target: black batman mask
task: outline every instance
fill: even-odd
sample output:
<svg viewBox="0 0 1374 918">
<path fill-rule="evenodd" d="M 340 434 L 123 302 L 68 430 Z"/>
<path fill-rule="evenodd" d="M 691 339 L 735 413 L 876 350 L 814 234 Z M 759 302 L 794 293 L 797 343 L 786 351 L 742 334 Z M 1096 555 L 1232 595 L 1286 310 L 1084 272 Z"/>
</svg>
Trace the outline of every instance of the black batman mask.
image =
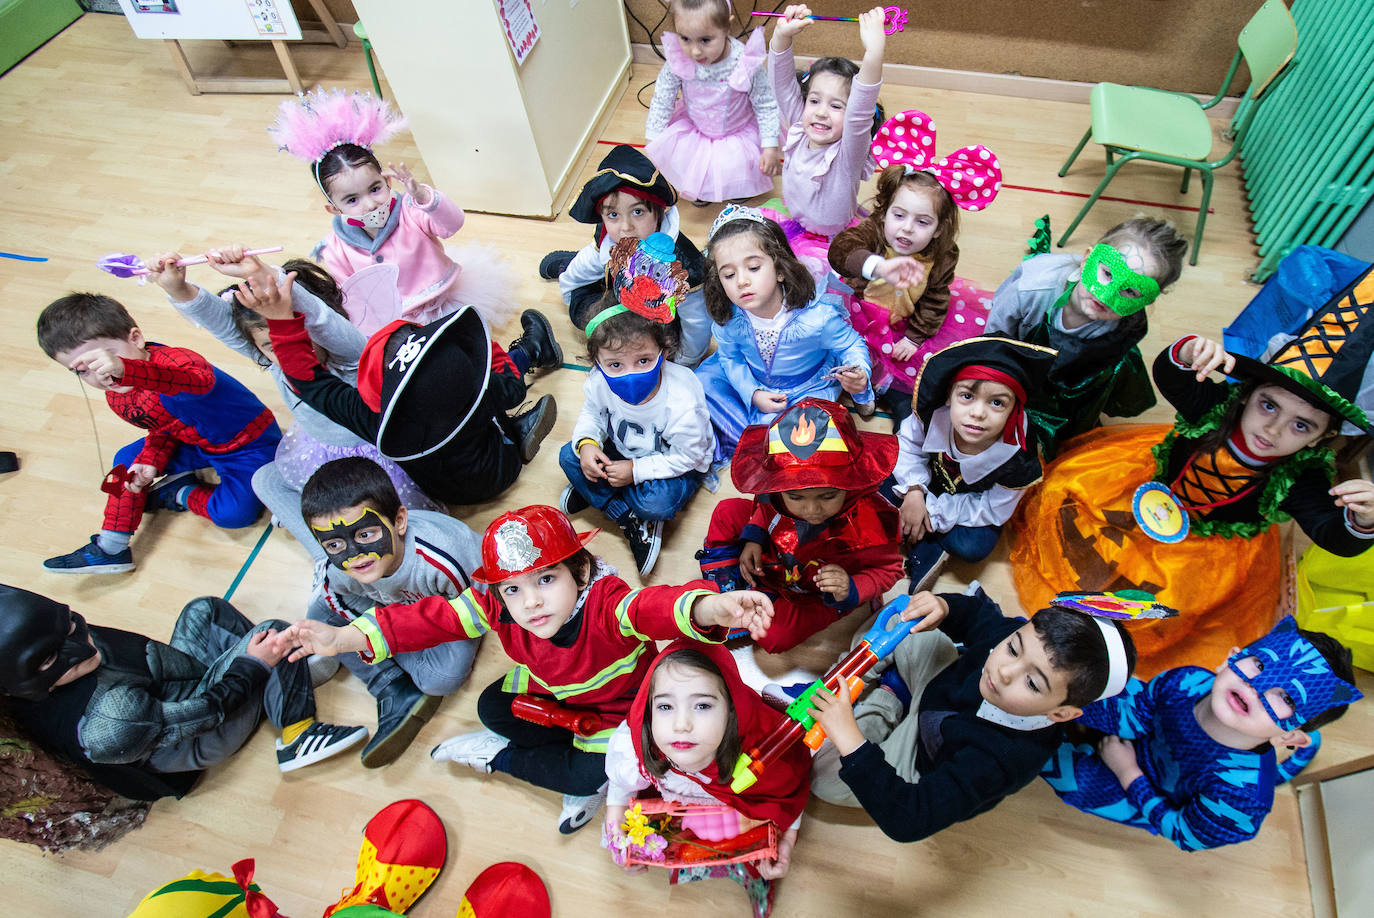
<svg viewBox="0 0 1374 918">
<path fill-rule="evenodd" d="M 326 528 L 311 525 L 312 534 L 324 549 L 329 563 L 347 572 L 355 565 L 371 560 L 380 561 L 392 555 L 396 551 L 391 526 L 373 509 L 369 507 L 358 517 L 352 520 L 344 520 L 340 516 L 330 520 L 330 526 Z M 357 537 L 362 531 L 380 529 L 380 535 L 372 541 L 359 542 Z"/>
<path fill-rule="evenodd" d="M 85 619 L 65 605 L 35 593 L 0 584 L 0 692 L 29 700 L 40 700 L 47 697 L 56 682 L 71 668 L 95 655 Z M 42 665 L 52 659 L 48 667 Z"/>
</svg>

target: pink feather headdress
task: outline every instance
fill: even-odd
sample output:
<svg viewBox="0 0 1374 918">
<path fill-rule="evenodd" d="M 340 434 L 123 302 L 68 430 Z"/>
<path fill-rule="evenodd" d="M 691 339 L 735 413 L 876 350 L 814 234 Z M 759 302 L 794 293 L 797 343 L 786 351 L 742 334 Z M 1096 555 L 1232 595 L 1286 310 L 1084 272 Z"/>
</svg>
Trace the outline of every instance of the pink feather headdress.
<svg viewBox="0 0 1374 918">
<path fill-rule="evenodd" d="M 296 99 L 281 102 L 277 118 L 267 131 L 280 149 L 312 164 L 318 164 L 329 151 L 345 143 L 351 143 L 371 150 L 374 145 L 383 143 L 406 126 L 406 118 L 392 109 L 388 103 L 366 92 L 318 88 L 311 92 L 298 94 Z"/>
</svg>

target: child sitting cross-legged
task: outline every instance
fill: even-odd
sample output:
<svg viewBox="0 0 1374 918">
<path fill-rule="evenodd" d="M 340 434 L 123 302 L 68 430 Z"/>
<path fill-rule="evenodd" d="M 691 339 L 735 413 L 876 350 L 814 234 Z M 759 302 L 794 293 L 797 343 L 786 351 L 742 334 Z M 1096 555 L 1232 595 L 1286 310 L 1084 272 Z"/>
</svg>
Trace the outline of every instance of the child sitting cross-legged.
<svg viewBox="0 0 1374 918">
<path fill-rule="evenodd" d="M 386 471 L 370 459 L 350 456 L 325 463 L 308 479 L 301 493 L 301 513 L 327 558 L 316 565 L 314 593 L 307 614 L 310 619 L 340 626 L 379 605 L 413 602 L 431 595 L 453 599 L 471 585 L 470 575 L 480 564 L 479 538 L 465 523 L 441 513 L 404 507 Z M 378 729 L 361 754 L 364 767 L 378 767 L 396 760 L 439 706 L 439 698 L 457 690 L 472 668 L 478 641 L 450 640 L 416 652 L 396 654 L 392 659 L 370 664 L 355 654 L 344 654 L 339 661 L 361 680 L 377 701 Z"/>
<path fill-rule="evenodd" d="M 588 353 L 595 367 L 582 387 L 586 399 L 573 430 L 572 441 L 560 451 L 560 464 L 570 483 L 559 500 L 561 509 L 569 515 L 594 505 L 618 524 L 630 545 L 640 576 L 648 576 L 659 554 L 663 522 L 673 518 L 697 490 L 710 466 L 716 444 L 702 387 L 693 371 L 670 361 L 679 340 L 676 305 L 686 290 L 687 277 L 675 258 L 670 238 L 657 232 L 645 240 L 623 240 L 613 248 L 608 276 L 613 284 L 586 327 Z"/>
<path fill-rule="evenodd" d="M 776 857 L 708 867 L 674 867 L 671 883 L 724 875 L 746 887 L 758 915 L 767 915 L 773 899 L 772 883 L 786 874 L 809 792 L 810 757 L 804 745 L 794 744 L 749 787 L 738 792 L 731 787 L 742 752 L 759 744 L 785 719 L 742 682 L 729 652 L 717 645 L 676 641 L 658 654 L 636 696 L 628 717 L 611 736 L 606 762 L 609 785 L 603 843 L 630 873 L 645 869 L 625 864 L 628 839 L 623 825 L 627 810 L 642 792 L 651 789 L 666 802 L 687 805 L 680 826 L 706 845 L 731 850 L 731 841 L 771 822 L 778 834 Z"/>
<path fill-rule="evenodd" d="M 121 573 L 135 569 L 130 542 L 146 510 L 190 511 L 226 528 L 246 527 L 258 519 L 263 507 L 251 488 L 253 473 L 272 460 L 282 435 L 272 413 L 253 393 L 192 350 L 149 342 L 121 303 L 107 296 L 91 293 L 72 293 L 49 304 L 37 319 L 37 342 L 48 356 L 104 394 L 111 409 L 122 418 L 146 431 L 146 435 L 116 451 L 113 466 L 126 468 L 127 478 L 123 483 L 108 482 L 102 529 L 78 550 L 46 560 L 43 568 L 54 573 Z M 214 487 L 197 481 L 195 471 L 213 467 L 220 481 Z"/>
<path fill-rule="evenodd" d="M 909 543 L 908 566 L 910 594 L 930 588 L 949 554 L 969 562 L 982 561 L 996 546 L 1002 526 L 1011 517 L 1025 490 L 1041 478 L 1041 467 L 1026 411 L 1027 395 L 1036 392 L 1055 353 L 1051 350 L 1005 339 L 979 337 L 957 342 L 929 358 L 918 381 L 914 409 L 897 430 L 900 449 L 891 484 L 883 487 L 884 494 L 900 507 L 902 534 Z"/>
<path fill-rule="evenodd" d="M 292 658 L 309 654 L 366 653 L 372 661 L 494 631 L 516 668 L 481 692 L 476 713 L 487 729 L 453 737 L 431 751 L 435 760 L 461 763 L 486 773 L 498 771 L 564 794 L 558 829 L 566 835 L 584 826 L 599 810 L 604 799 L 606 745 L 613 725 L 587 736 L 521 719 L 512 712 L 512 701 L 521 693 L 569 704 L 615 723 L 623 718 L 648 671 L 650 642 L 681 637 L 720 643 L 730 628 L 741 627 L 758 636 L 766 630 L 773 610 L 766 596 L 747 592 L 717 594 L 709 583 L 697 581 L 683 586 L 654 586 L 635 591 L 583 546 L 596 532 L 576 533 L 566 516 L 552 507 L 532 506 L 499 515 L 482 535 L 482 567 L 471 574 L 477 585 L 451 600 L 433 596 L 412 604 L 380 607 L 339 628 L 312 621 L 297 622 L 283 638 L 300 644 Z"/>
<path fill-rule="evenodd" d="M 129 798 L 148 800 L 188 794 L 203 770 L 226 760 L 247 742 L 265 715 L 280 732 L 275 751 L 279 770 L 286 772 L 329 758 L 366 739 L 366 728 L 316 722 L 314 696 L 307 664 L 284 660 L 288 648 L 275 640 L 287 623 L 269 620 L 255 625 L 229 603 L 214 596 L 191 600 L 178 616 L 168 643 L 118 629 L 90 624 L 66 605 L 25 590 L 0 584 L 0 692 L 13 716 L 43 747 L 76 763 L 99 783 Z"/>
<path fill-rule="evenodd" d="M 1317 728 L 1340 717 L 1362 695 L 1355 687 L 1350 651 L 1325 634 L 1301 631 L 1289 616 L 1264 637 L 1243 648 L 1234 648 L 1215 674 L 1195 665 L 1167 670 L 1145 683 L 1133 678 L 1122 694 L 1090 704 L 1041 774 L 1063 801 L 1085 812 L 1161 835 L 1185 851 L 1202 850 L 1253 839 L 1272 807 L 1275 786 L 1295 776 L 1315 755 L 1321 741 Z M 1279 764 L 1275 750 L 1282 745 L 1296 752 Z"/>
<path fill-rule="evenodd" d="M 770 654 L 792 648 L 857 609 L 867 609 L 902 577 L 902 560 L 898 514 L 876 491 L 896 462 L 897 442 L 892 435 L 858 431 L 848 411 L 833 401 L 806 397 L 785 411 L 772 424 L 751 426 L 744 431 L 731 464 L 731 477 L 739 491 L 757 495 L 752 502 L 736 498 L 717 503 L 700 557 L 704 574 L 727 588 L 747 584 L 774 597 L 774 621 L 759 646 Z M 740 661 L 747 682 L 756 677 L 744 654 Z"/>
<path fill-rule="evenodd" d="M 1129 635 L 1119 624 L 1072 609 L 1050 606 L 1029 619 L 1005 617 L 997 604 L 975 585 L 970 594 L 916 594 L 901 615 L 904 621 L 924 617 L 896 648 L 881 681 L 851 708 L 847 693 L 816 692 L 811 712 L 830 738 L 813 759 L 812 793 L 833 804 L 863 807 L 888 837 L 901 842 L 917 841 L 989 809 L 1033 780 L 1063 737 L 1063 724 L 1081 715 L 1084 704 L 1120 693 L 1128 680 L 1136 655 Z"/>
</svg>

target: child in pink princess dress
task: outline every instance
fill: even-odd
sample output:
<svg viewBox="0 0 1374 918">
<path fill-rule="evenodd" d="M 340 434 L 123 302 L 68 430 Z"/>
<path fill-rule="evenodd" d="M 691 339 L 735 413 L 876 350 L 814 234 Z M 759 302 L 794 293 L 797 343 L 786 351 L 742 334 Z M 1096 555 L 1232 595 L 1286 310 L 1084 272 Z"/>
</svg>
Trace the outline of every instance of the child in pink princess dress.
<svg viewBox="0 0 1374 918">
<path fill-rule="evenodd" d="M 768 72 L 761 66 L 766 56 L 763 28 L 754 30 L 746 45 L 729 34 L 731 11 L 728 0 L 673 0 L 670 6 L 677 32 L 663 32 L 662 41 L 666 62 L 659 74 L 646 123 L 647 146 L 644 151 L 681 195 L 698 204 L 750 198 L 773 190 L 773 179 L 781 170 L 778 111 Z"/>
<path fill-rule="evenodd" d="M 399 265 L 400 313 L 388 315 L 345 303 L 350 319 L 368 336 L 397 318 L 424 326 L 456 311 L 460 305 L 472 305 L 492 330 L 500 329 L 514 316 L 515 304 L 508 295 L 515 286 L 514 276 L 492 246 L 469 245 L 451 254 L 441 241 L 455 234 L 465 222 L 464 211 L 439 191 L 417 181 L 404 164 L 384 169 L 371 148 L 404 127 L 406 121 L 383 101 L 367 93 L 319 89 L 283 103 L 269 133 L 282 149 L 310 163 L 312 179 L 326 199 L 325 210 L 334 216 L 331 234 L 322 242 L 318 257 L 339 283 L 366 266 L 387 262 Z M 397 195 L 391 181 L 399 182 L 405 194 Z M 462 255 L 461 264 L 451 255 Z"/>
<path fill-rule="evenodd" d="M 783 145 L 782 194 L 786 209 L 765 214 L 782 225 L 792 249 L 818 284 L 822 285 L 830 270 L 826 254 L 833 236 L 855 222 L 859 184 L 874 168 L 870 151 L 886 39 L 883 8 L 877 7 L 859 16 L 859 32 L 865 53 L 860 67 L 845 58 L 829 57 L 816 60 L 805 74 L 796 76 L 792 47 L 793 36 L 812 24 L 810 9 L 804 5 L 789 6 L 774 32 L 769 52 L 769 66 L 782 120 L 790 124 Z"/>
<path fill-rule="evenodd" d="M 855 292 L 848 302 L 850 322 L 869 344 L 874 393 L 882 393 L 897 422 L 910 413 L 911 394 L 921 367 L 929 356 L 957 340 L 982 334 L 987 320 L 987 298 L 954 276 L 958 260 L 959 210 L 979 211 L 995 198 L 1001 186 L 1001 168 L 995 155 L 983 145 L 961 148 L 948 157 L 934 159 L 936 128 L 928 115 L 911 110 L 892 117 L 876 135 L 872 149 L 880 170 L 872 214 L 836 235 L 829 249 L 829 264 Z"/>
</svg>

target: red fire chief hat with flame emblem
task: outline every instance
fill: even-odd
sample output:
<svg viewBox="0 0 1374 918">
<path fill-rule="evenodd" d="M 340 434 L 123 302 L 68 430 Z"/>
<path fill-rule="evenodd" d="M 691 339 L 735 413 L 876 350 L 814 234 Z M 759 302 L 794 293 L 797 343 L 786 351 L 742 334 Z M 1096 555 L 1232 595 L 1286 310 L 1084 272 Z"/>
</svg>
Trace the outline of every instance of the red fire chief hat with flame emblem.
<svg viewBox="0 0 1374 918">
<path fill-rule="evenodd" d="M 866 491 L 877 487 L 893 471 L 898 453 L 898 441 L 894 435 L 858 431 L 847 409 L 832 401 L 806 397 L 787 409 L 771 424 L 749 426 L 742 434 L 731 464 L 731 479 L 740 492 L 758 494 L 813 487 L 832 487 L 852 491 Z"/>
</svg>

